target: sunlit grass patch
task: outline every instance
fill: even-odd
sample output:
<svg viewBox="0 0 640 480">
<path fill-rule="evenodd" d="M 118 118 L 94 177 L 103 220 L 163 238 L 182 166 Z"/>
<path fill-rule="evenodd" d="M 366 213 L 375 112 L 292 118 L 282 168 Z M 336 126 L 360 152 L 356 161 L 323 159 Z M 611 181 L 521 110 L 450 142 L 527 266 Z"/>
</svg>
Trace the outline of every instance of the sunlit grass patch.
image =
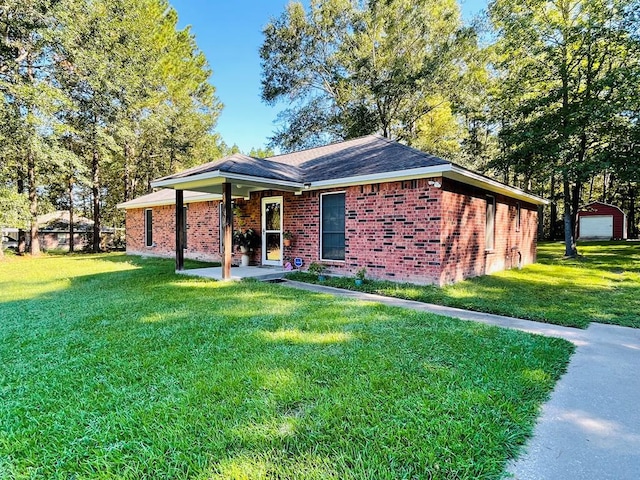
<svg viewBox="0 0 640 480">
<path fill-rule="evenodd" d="M 297 329 L 290 330 L 281 330 L 273 332 L 262 332 L 263 337 L 271 341 L 276 341 L 294 344 L 302 344 L 306 343 L 311 344 L 320 344 L 341 343 L 351 340 L 352 336 L 349 332 L 304 332 Z"/>
<path fill-rule="evenodd" d="M 0 263 L 0 279 L 12 278 L 0 304 L 0 478 L 92 478 L 299 479 L 496 478 L 530 433 L 540 406 L 565 368 L 573 348 L 567 342 L 365 302 L 336 298 L 264 283 L 223 283 L 176 275 L 171 260 L 107 255 L 17 259 Z"/>
</svg>

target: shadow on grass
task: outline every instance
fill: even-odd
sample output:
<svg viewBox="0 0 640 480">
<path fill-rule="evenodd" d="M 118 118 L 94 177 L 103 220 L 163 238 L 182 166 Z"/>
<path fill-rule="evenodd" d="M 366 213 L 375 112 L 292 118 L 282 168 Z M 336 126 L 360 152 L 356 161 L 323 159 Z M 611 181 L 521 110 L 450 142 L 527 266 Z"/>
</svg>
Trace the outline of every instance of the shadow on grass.
<svg viewBox="0 0 640 480">
<path fill-rule="evenodd" d="M 0 304 L 0 317 L 14 320 L 0 325 L 0 453 L 2 474 L 40 478 L 113 475 L 119 478 L 323 478 L 497 477 L 530 432 L 539 406 L 565 368 L 572 347 L 565 342 L 445 318 L 258 283 L 223 283 L 174 275 L 171 261 L 110 255 L 97 259 L 63 259 L 48 272 L 54 281 L 65 280 L 65 287 L 42 295 Z M 21 281 L 25 288 L 39 276 Z"/>
</svg>

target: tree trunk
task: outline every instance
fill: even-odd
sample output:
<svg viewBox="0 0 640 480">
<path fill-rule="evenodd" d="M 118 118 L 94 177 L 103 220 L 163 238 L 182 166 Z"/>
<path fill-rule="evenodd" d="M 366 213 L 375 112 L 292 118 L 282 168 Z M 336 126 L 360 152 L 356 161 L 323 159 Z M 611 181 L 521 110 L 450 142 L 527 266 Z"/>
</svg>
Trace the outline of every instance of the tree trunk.
<svg viewBox="0 0 640 480">
<path fill-rule="evenodd" d="M 578 233 L 577 230 L 577 218 L 578 212 L 580 208 L 580 201 L 581 183 L 577 181 L 572 190 L 572 209 L 571 224 L 573 239 L 574 247 L 575 249 L 575 243 L 577 240 Z M 576 252 L 577 255 L 577 249 Z"/>
<path fill-rule="evenodd" d="M 70 176 L 68 180 L 68 188 L 69 210 L 69 252 L 72 253 L 74 252 L 75 245 L 74 234 L 75 236 L 74 219 L 74 215 L 73 186 L 73 178 Z"/>
<path fill-rule="evenodd" d="M 629 185 L 629 202 L 630 200 L 628 219 L 627 217 L 628 238 L 638 238 L 638 233 L 636 223 L 636 211 L 635 207 L 637 195 L 637 187 Z"/>
<path fill-rule="evenodd" d="M 18 246 L 17 250 L 18 254 L 23 255 L 26 250 L 26 231 L 22 228 L 18 230 Z M 22 166 L 20 166 L 19 169 L 17 181 L 17 187 L 18 193 L 23 194 L 24 192 L 24 171 Z"/>
<path fill-rule="evenodd" d="M 124 146 L 124 170 L 123 183 L 124 181 L 123 190 L 123 202 L 130 200 L 131 184 L 130 173 L 131 147 L 127 141 Z"/>
<path fill-rule="evenodd" d="M 95 253 L 100 252 L 100 236 L 101 230 L 100 226 L 101 216 L 100 207 L 101 203 L 100 184 L 99 159 L 99 154 L 97 145 L 94 143 L 92 155 L 92 194 L 93 220 L 94 224 L 93 227 L 92 250 Z"/>
<path fill-rule="evenodd" d="M 30 227 L 30 254 L 36 256 L 40 254 L 39 233 L 37 215 L 38 199 L 37 195 L 36 174 L 36 170 L 34 153 L 29 150 L 27 160 L 27 171 L 29 187 L 28 190 L 28 195 L 30 203 L 31 224 Z"/>
<path fill-rule="evenodd" d="M 573 237 L 572 220 L 572 208 L 571 189 L 568 169 L 570 164 L 571 157 L 570 154 L 565 154 L 563 160 L 564 164 L 560 166 L 563 178 L 564 229 L 565 251 L 565 257 L 576 257 L 577 251 Z M 560 74 L 562 85 L 562 107 L 561 111 L 562 119 L 562 135 L 564 142 L 564 147 L 568 148 L 570 144 L 569 123 L 570 112 L 569 109 L 569 58 L 567 46 L 563 43 L 562 52 L 562 62 L 560 70 Z M 568 6 L 563 4 L 562 7 L 562 15 L 565 26 L 569 24 L 569 15 Z M 563 33 L 564 41 L 566 39 L 565 31 Z"/>
<path fill-rule="evenodd" d="M 565 177 L 563 181 L 563 192 L 564 214 L 563 218 L 564 222 L 565 257 L 574 257 L 577 255 L 577 251 L 574 240 L 572 224 L 572 219 L 573 217 L 572 208 L 571 189 L 565 173 Z"/>
<path fill-rule="evenodd" d="M 556 240 L 558 236 L 557 227 L 557 206 L 556 199 L 558 198 L 556 194 L 556 182 L 555 175 L 552 174 L 551 178 L 550 191 L 551 202 L 550 207 L 550 227 L 549 238 L 552 240 Z"/>
</svg>

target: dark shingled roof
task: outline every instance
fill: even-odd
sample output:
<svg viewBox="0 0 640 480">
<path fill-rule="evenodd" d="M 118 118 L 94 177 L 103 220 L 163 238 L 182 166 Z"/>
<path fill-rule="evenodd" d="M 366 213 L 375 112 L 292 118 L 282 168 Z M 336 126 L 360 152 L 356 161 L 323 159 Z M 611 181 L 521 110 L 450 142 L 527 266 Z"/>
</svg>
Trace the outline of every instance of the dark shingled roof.
<svg viewBox="0 0 640 480">
<path fill-rule="evenodd" d="M 300 169 L 294 165 L 279 163 L 266 159 L 255 158 L 241 154 L 234 154 L 225 158 L 194 167 L 175 174 L 157 179 L 156 181 L 171 179 L 185 178 L 216 171 L 264 178 L 268 179 L 298 182 L 302 182 L 302 173 Z"/>
<path fill-rule="evenodd" d="M 157 181 L 186 178 L 215 171 L 259 177 L 267 179 L 297 182 L 313 182 L 365 175 L 379 174 L 404 170 L 450 164 L 450 162 L 377 135 L 372 135 L 288 154 L 261 159 L 239 154 L 235 154 L 223 159 L 197 166 L 175 174 L 155 180 Z"/>
<path fill-rule="evenodd" d="M 298 167 L 304 172 L 304 181 L 312 182 L 356 176 L 377 174 L 419 168 L 450 164 L 450 162 L 377 135 L 368 136 L 293 153 L 270 157 L 273 162 L 281 163 Z"/>
</svg>

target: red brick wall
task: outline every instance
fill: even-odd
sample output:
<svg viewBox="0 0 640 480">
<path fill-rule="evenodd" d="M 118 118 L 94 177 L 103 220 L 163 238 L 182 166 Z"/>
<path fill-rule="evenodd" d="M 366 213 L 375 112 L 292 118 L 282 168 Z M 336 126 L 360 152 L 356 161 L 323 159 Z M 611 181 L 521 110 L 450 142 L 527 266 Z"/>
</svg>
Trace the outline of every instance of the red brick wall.
<svg viewBox="0 0 640 480">
<path fill-rule="evenodd" d="M 152 207 L 153 213 L 153 240 L 154 246 L 148 248 L 145 244 L 145 208 L 127 210 L 126 221 L 127 253 L 131 254 L 175 257 L 175 205 Z M 220 240 L 219 201 L 187 203 L 186 221 L 187 225 L 187 246 L 184 257 L 198 260 L 213 261 L 221 261 Z M 243 229 L 253 228 L 260 233 L 260 205 L 258 201 L 258 209 L 257 218 L 254 211 L 248 218 L 244 212 L 234 221 L 234 230 L 239 228 L 239 222 L 243 222 Z M 234 250 L 232 262 L 240 264 L 241 252 Z M 243 200 L 236 200 L 236 205 L 244 210 L 247 203 Z M 253 256 L 253 260 L 260 258 L 259 250 Z"/>
<path fill-rule="evenodd" d="M 209 201 L 187 204 L 187 212 L 186 216 L 187 230 L 185 257 L 194 259 L 217 260 L 221 259 L 219 240 L 220 236 L 219 207 L 220 202 Z M 171 220 L 175 229 L 175 207 L 171 206 L 172 213 Z M 171 243 L 171 254 L 174 255 L 175 239 Z"/>
<path fill-rule="evenodd" d="M 536 256 L 537 206 L 530 204 L 453 181 L 445 178 L 443 185 L 442 207 L 443 213 L 441 238 L 442 250 L 442 271 L 439 283 L 444 284 L 455 282 L 467 278 L 490 273 L 535 262 Z M 487 194 L 494 196 L 496 204 L 494 248 L 487 251 L 485 240 Z M 517 206 L 520 202 L 520 229 L 516 227 Z"/>
<path fill-rule="evenodd" d="M 261 197 L 283 196 L 283 229 L 291 231 L 294 237 L 291 246 L 284 249 L 284 261 L 293 261 L 297 256 L 303 260 L 303 271 L 312 262 L 320 262 L 320 198 L 322 193 L 345 191 L 346 222 L 345 261 L 322 261 L 332 273 L 353 275 L 359 268 L 366 267 L 369 278 L 415 281 L 425 283 L 437 282 L 440 270 L 439 223 L 439 198 L 442 191 L 429 186 L 427 179 L 350 187 L 308 192 L 298 195 L 289 192 L 267 191 L 252 195 L 250 201 L 240 204 L 243 211 L 241 217 L 246 225 L 261 231 Z M 259 262 L 261 258 L 259 251 L 255 258 Z"/>
<path fill-rule="evenodd" d="M 409 181 L 360 186 L 348 188 L 346 199 L 346 218 L 347 246 L 345 270 L 354 274 L 360 267 L 366 267 L 368 277 L 399 281 L 403 280 L 424 283 L 432 283 L 437 281 L 441 267 L 439 234 L 441 213 L 441 190 L 430 186 L 427 179 Z"/>
<path fill-rule="evenodd" d="M 175 205 L 152 207 L 153 235 L 153 246 L 149 247 L 145 245 L 145 208 L 126 210 L 126 227 L 127 253 L 131 254 L 160 256 L 165 257 L 175 257 Z M 187 248 L 185 252 L 185 258 L 213 261 L 220 261 L 219 244 L 218 202 L 189 203 L 187 210 Z"/>
<path fill-rule="evenodd" d="M 290 192 L 270 191 L 254 192 L 248 200 L 235 200 L 236 210 L 234 229 L 253 228 L 259 235 L 261 231 L 261 198 L 273 196 L 283 196 L 283 229 L 291 231 L 294 236 L 291 247 L 285 247 L 283 254 L 285 262 L 300 256 L 304 262 L 303 271 L 312 262 L 320 262 L 320 193 L 345 191 L 345 262 L 323 261 L 332 273 L 353 275 L 358 269 L 365 267 L 369 278 L 443 284 L 535 261 L 536 249 L 537 207 L 521 201 L 521 228 L 515 231 L 516 201 L 496 194 L 496 223 L 495 248 L 489 252 L 485 251 L 485 221 L 486 191 L 446 179 L 436 178 L 348 187 L 341 189 L 304 192 L 300 196 Z M 174 256 L 175 206 L 153 208 L 154 234 L 154 247 L 144 247 L 144 209 L 127 210 L 127 249 L 129 253 Z M 219 260 L 219 202 L 190 203 L 187 215 L 187 249 L 184 255 L 190 258 Z M 261 264 L 261 251 L 258 247 L 252 258 L 252 264 Z M 240 254 L 234 251 L 234 263 L 240 263 Z M 439 182 L 443 187 L 437 188 L 430 183 Z"/>
</svg>

